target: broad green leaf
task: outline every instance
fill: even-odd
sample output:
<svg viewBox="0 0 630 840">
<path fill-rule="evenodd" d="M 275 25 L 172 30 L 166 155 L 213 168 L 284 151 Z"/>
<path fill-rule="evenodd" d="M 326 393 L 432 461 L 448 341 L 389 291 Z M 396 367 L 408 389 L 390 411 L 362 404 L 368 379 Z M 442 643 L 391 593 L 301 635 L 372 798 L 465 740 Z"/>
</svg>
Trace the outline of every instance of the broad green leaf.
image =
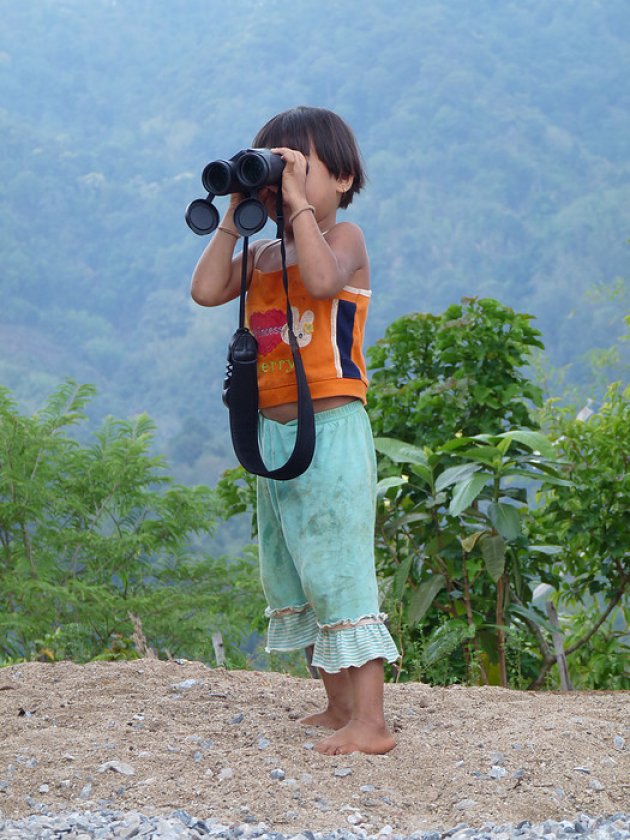
<svg viewBox="0 0 630 840">
<path fill-rule="evenodd" d="M 403 593 L 405 589 L 413 561 L 413 555 L 409 554 L 399 566 L 394 575 L 393 590 L 393 594 L 396 601 L 400 601 L 403 597 Z"/>
<path fill-rule="evenodd" d="M 502 453 L 498 447 L 490 446 L 479 446 L 470 448 L 458 453 L 459 457 L 478 462 L 489 464 L 494 464 L 497 460 L 501 458 Z"/>
<path fill-rule="evenodd" d="M 527 550 L 540 553 L 550 556 L 556 555 L 562 553 L 564 547 L 556 545 L 529 545 Z"/>
<path fill-rule="evenodd" d="M 431 578 L 423 582 L 414 592 L 411 596 L 408 615 L 410 624 L 414 624 L 420 621 L 424 616 L 432 604 L 435 597 L 446 585 L 446 581 L 443 575 L 439 574 L 434 574 Z"/>
<path fill-rule="evenodd" d="M 394 462 L 427 465 L 427 459 L 425 453 L 421 448 L 393 438 L 379 437 L 374 439 L 374 445 L 377 450 L 388 457 Z"/>
<path fill-rule="evenodd" d="M 496 583 L 503 574 L 505 567 L 505 541 L 501 535 L 495 535 L 493 536 L 486 536 L 480 541 L 480 546 L 487 570 L 492 580 Z"/>
<path fill-rule="evenodd" d="M 461 619 L 452 619 L 447 622 L 436 629 L 431 635 L 423 654 L 423 659 L 426 666 L 429 666 L 449 655 L 464 641 L 471 638 L 475 635 L 476 627 L 467 625 L 467 622 Z"/>
<path fill-rule="evenodd" d="M 515 429 L 500 434 L 499 437 L 517 441 L 527 446 L 533 451 L 540 452 L 545 458 L 553 459 L 555 455 L 555 449 L 547 437 L 541 433 L 532 430 L 520 429 Z"/>
<path fill-rule="evenodd" d="M 529 470 L 522 468 L 511 468 L 502 473 L 504 477 L 517 475 L 547 484 L 558 486 L 572 486 L 572 482 L 568 480 L 560 478 L 555 475 L 542 471 Z"/>
<path fill-rule="evenodd" d="M 435 490 L 440 491 L 449 486 L 464 480 L 480 469 L 479 465 L 467 463 L 448 468 L 439 475 L 435 483 Z"/>
<path fill-rule="evenodd" d="M 552 634 L 555 630 L 546 618 L 541 613 L 523 605 L 515 604 L 511 604 L 509 608 L 510 613 L 527 618 Z"/>
<path fill-rule="evenodd" d="M 454 516 L 458 516 L 463 511 L 468 508 L 481 492 L 487 483 L 491 478 L 490 474 L 477 472 L 462 482 L 456 485 L 454 493 L 449 509 L 449 513 Z"/>
<path fill-rule="evenodd" d="M 488 508 L 488 516 L 494 527 L 508 542 L 515 540 L 521 533 L 521 523 L 519 511 L 515 506 L 501 502 L 491 502 Z"/>
<path fill-rule="evenodd" d="M 457 437 L 452 439 L 440 447 L 440 451 L 445 452 L 449 452 L 470 444 L 472 439 L 468 437 L 462 437 Z"/>
<path fill-rule="evenodd" d="M 421 512 L 416 512 L 414 513 L 403 514 L 397 517 L 388 517 L 387 521 L 384 526 L 384 530 L 388 533 L 394 533 L 404 526 L 412 525 L 415 523 L 425 521 L 429 521 L 433 518 L 429 513 Z"/>
<path fill-rule="evenodd" d="M 377 497 L 380 498 L 384 496 L 389 489 L 406 484 L 409 480 L 405 477 L 398 477 L 394 476 L 392 477 L 384 478 L 377 483 Z"/>
<path fill-rule="evenodd" d="M 420 464 L 415 464 L 410 467 L 410 471 L 415 475 L 416 475 L 423 480 L 430 486 L 432 486 L 433 478 L 433 474 L 431 468 L 427 466 Z"/>
<path fill-rule="evenodd" d="M 487 531 L 477 531 L 465 537 L 460 537 L 460 540 L 462 547 L 466 553 L 472 552 L 479 539 L 483 536 L 487 534 Z"/>
</svg>

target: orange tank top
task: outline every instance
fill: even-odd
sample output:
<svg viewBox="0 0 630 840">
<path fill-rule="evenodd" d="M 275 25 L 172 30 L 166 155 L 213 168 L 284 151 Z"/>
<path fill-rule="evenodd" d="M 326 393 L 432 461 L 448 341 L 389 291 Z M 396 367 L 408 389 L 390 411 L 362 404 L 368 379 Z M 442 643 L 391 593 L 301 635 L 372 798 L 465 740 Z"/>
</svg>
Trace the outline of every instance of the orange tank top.
<svg viewBox="0 0 630 840">
<path fill-rule="evenodd" d="M 297 265 L 288 266 L 289 289 L 294 329 L 313 399 L 335 396 L 359 397 L 365 404 L 368 383 L 363 348 L 365 325 L 371 291 L 346 286 L 332 299 L 316 299 L 309 295 L 301 279 Z M 297 390 L 293 360 L 288 339 L 288 329 L 286 317 L 286 300 L 281 270 L 266 273 L 254 268 L 246 300 L 246 323 L 258 342 L 258 368 L 259 408 L 266 408 L 297 401 Z"/>
</svg>

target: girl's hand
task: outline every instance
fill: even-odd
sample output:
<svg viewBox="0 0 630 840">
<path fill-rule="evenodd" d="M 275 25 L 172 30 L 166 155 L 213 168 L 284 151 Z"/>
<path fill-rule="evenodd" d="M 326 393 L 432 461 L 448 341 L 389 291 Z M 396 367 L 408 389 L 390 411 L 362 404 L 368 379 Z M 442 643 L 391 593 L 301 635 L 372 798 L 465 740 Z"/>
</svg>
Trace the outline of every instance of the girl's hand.
<svg viewBox="0 0 630 840">
<path fill-rule="evenodd" d="M 308 163 L 305 156 L 299 151 L 283 147 L 271 148 L 272 153 L 280 155 L 285 163 L 282 179 L 283 200 L 292 211 L 307 204 L 306 191 L 306 179 L 308 171 Z"/>
</svg>

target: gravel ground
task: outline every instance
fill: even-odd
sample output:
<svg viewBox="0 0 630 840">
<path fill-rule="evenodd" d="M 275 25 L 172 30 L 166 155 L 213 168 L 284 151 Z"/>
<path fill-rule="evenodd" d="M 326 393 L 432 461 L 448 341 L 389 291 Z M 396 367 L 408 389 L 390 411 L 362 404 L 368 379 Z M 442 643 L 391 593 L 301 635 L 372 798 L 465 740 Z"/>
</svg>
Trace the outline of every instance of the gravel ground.
<svg viewBox="0 0 630 840">
<path fill-rule="evenodd" d="M 272 831 L 263 823 L 253 825 L 249 823 L 226 825 L 216 820 L 200 820 L 181 809 L 167 816 L 149 817 L 138 812 L 119 812 L 106 810 L 94 812 L 36 815 L 20 820 L 0 822 L 0 837 L 4 840 L 65 840 L 85 840 L 115 838 L 153 838 L 163 840 L 218 838 L 229 840 L 256 838 L 263 840 L 343 840 L 347 838 L 363 840 L 440 840 L 445 837 L 454 840 L 506 840 L 510 838 L 581 838 L 598 838 L 602 840 L 627 840 L 630 836 L 630 814 L 618 814 L 605 818 L 582 814 L 578 819 L 558 821 L 548 820 L 535 825 L 527 821 L 497 825 L 490 822 L 475 828 L 461 823 L 449 829 L 416 832 L 408 836 L 395 834 L 391 826 L 385 826 L 375 835 L 371 835 L 361 828 L 337 830 L 325 833 L 306 830 L 296 834 L 284 834 Z"/>
<path fill-rule="evenodd" d="M 386 756 L 321 756 L 312 747 L 325 732 L 299 724 L 299 718 L 322 707 L 324 696 L 320 682 L 266 672 L 225 671 L 194 662 L 165 662 L 148 659 L 122 663 L 32 663 L 0 669 L 0 837 L 52 838 L 131 837 L 271 837 L 340 838 L 343 833 L 361 837 L 553 837 L 577 835 L 627 839 L 630 804 L 630 692 L 520 692 L 493 688 L 437 688 L 421 684 L 386 685 L 386 714 L 398 746 Z"/>
</svg>

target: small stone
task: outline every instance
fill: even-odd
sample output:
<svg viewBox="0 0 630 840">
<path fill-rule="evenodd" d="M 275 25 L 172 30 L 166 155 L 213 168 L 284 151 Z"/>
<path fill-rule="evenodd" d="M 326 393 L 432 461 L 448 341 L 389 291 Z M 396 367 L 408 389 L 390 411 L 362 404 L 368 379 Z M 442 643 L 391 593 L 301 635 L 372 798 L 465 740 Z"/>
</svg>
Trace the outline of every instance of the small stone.
<svg viewBox="0 0 630 840">
<path fill-rule="evenodd" d="M 384 837 L 389 836 L 393 834 L 393 829 L 391 825 L 387 824 L 381 828 L 377 836 Z"/>
<path fill-rule="evenodd" d="M 604 786 L 597 778 L 593 778 L 589 780 L 588 787 L 592 790 L 596 791 L 600 791 L 604 790 Z"/>
<path fill-rule="evenodd" d="M 184 809 L 178 809 L 173 811 L 171 815 L 172 818 L 177 819 L 181 822 L 187 827 L 191 827 L 194 821 L 193 817 Z"/>
<path fill-rule="evenodd" d="M 267 749 L 270 745 L 270 741 L 263 737 L 261 737 L 258 742 L 258 748 L 259 750 L 263 750 Z"/>
<path fill-rule="evenodd" d="M 496 780 L 505 777 L 508 771 L 505 768 L 498 765 L 493 765 L 489 773 L 489 777 Z"/>
<path fill-rule="evenodd" d="M 456 810 L 465 811 L 475 807 L 478 803 L 474 800 L 469 798 L 465 798 L 456 803 L 454 806 Z"/>
<path fill-rule="evenodd" d="M 512 775 L 512 778 L 517 779 L 523 779 L 525 775 L 525 772 L 523 768 L 517 768 Z"/>
<path fill-rule="evenodd" d="M 39 793 L 48 793 L 50 789 L 48 784 L 42 784 L 38 789 Z"/>
<path fill-rule="evenodd" d="M 83 800 L 87 800 L 91 796 L 92 790 L 92 784 L 88 783 L 80 790 L 79 798 Z"/>
<path fill-rule="evenodd" d="M 223 781 L 231 779 L 234 777 L 234 770 L 231 768 L 223 768 L 219 773 L 219 781 Z"/>
<path fill-rule="evenodd" d="M 505 764 L 505 757 L 503 753 L 499 752 L 495 752 L 490 755 L 490 761 L 491 765 L 498 765 L 500 766 Z"/>
<path fill-rule="evenodd" d="M 128 840 L 137 835 L 141 824 L 141 817 L 137 814 L 130 814 L 126 820 L 126 825 L 119 829 L 116 836 L 124 840 Z"/>
<path fill-rule="evenodd" d="M 98 773 L 103 773 L 109 770 L 128 776 L 135 775 L 135 770 L 129 765 L 119 761 L 114 760 L 105 763 L 98 768 Z"/>
<path fill-rule="evenodd" d="M 620 751 L 624 749 L 625 745 L 625 740 L 622 736 L 616 735 L 613 739 L 613 745 L 615 749 Z"/>
<path fill-rule="evenodd" d="M 573 767 L 574 771 L 587 775 L 591 772 L 589 768 L 581 766 L 575 766 L 577 767 Z"/>
<path fill-rule="evenodd" d="M 178 690 L 188 690 L 196 685 L 200 684 L 200 681 L 195 679 L 187 679 L 179 683 L 171 685 L 171 688 Z"/>
<path fill-rule="evenodd" d="M 355 813 L 351 814 L 347 817 L 347 822 L 352 825 L 357 825 L 365 821 L 360 812 Z"/>
<path fill-rule="evenodd" d="M 307 742 L 303 744 L 303 748 L 309 750 L 313 750 L 314 748 L 314 744 L 311 742 Z"/>
<path fill-rule="evenodd" d="M 374 785 L 368 784 L 360 786 L 360 791 L 364 793 L 370 793 L 374 791 L 375 790 Z"/>
<path fill-rule="evenodd" d="M 335 777 L 346 777 L 353 774 L 352 768 L 345 767 L 347 768 L 339 768 L 335 769 L 334 774 Z"/>
<path fill-rule="evenodd" d="M 277 768 L 273 770 L 272 770 L 270 775 L 272 779 L 281 781 L 285 779 L 285 773 L 282 769 L 278 768 Z"/>
<path fill-rule="evenodd" d="M 244 719 L 244 715 L 243 713 L 239 713 L 235 715 L 229 721 L 230 725 L 235 725 L 241 723 Z"/>
</svg>

